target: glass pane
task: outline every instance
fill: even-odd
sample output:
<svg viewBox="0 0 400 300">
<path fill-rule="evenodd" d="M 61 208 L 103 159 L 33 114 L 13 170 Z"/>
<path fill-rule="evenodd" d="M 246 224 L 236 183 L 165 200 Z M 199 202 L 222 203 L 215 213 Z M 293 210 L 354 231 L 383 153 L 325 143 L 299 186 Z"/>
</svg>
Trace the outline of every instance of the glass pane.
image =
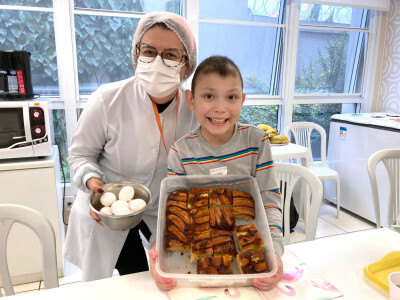
<svg viewBox="0 0 400 300">
<path fill-rule="evenodd" d="M 243 106 L 241 111 L 241 115 L 238 121 L 244 124 L 250 124 L 256 126 L 259 124 L 266 124 L 272 126 L 273 128 L 277 128 L 278 110 L 278 105 L 258 105 L 256 106 Z"/>
<path fill-rule="evenodd" d="M 328 145 L 329 135 L 330 119 L 332 115 L 336 114 L 340 114 L 342 111 L 342 104 L 295 104 L 293 107 L 293 122 L 312 122 L 318 124 L 324 128 L 326 132 L 327 136 L 327 143 L 326 148 Z M 314 161 L 319 161 L 321 153 L 320 154 L 321 144 L 320 137 L 318 133 L 314 130 L 311 136 L 312 152 Z M 291 141 L 294 142 L 294 140 Z"/>
<path fill-rule="evenodd" d="M 69 183 L 70 181 L 70 172 L 67 160 L 68 156 L 67 136 L 66 131 L 65 112 L 62 108 L 62 110 L 52 110 L 52 121 L 54 140 L 55 143 L 58 147 L 60 154 L 60 162 L 61 168 L 60 166 L 61 178 L 64 182 Z"/>
<path fill-rule="evenodd" d="M 237 64 L 241 71 L 244 82 L 244 92 L 247 94 L 264 94 L 275 95 L 279 93 L 274 86 L 274 63 L 276 50 L 275 45 L 278 32 L 279 29 L 271 27 L 248 26 L 205 23 L 199 23 L 199 62 L 212 55 L 223 55 L 229 57 Z"/>
<path fill-rule="evenodd" d="M 360 93 L 362 82 L 355 81 L 361 81 L 364 62 L 364 53 L 363 49 L 366 45 L 365 41 L 366 33 L 333 31 L 326 31 L 302 29 L 299 32 L 296 72 L 295 93 Z"/>
<path fill-rule="evenodd" d="M 42 7 L 51 8 L 53 7 L 52 0 L 0 0 L 0 5 L 8 5 L 23 6 Z"/>
<path fill-rule="evenodd" d="M 132 38 L 137 26 L 138 19 L 115 17 L 107 17 L 88 15 L 75 15 L 75 21 L 76 41 L 79 78 L 79 90 L 80 94 L 89 94 L 97 89 L 99 85 L 106 83 L 122 80 L 132 76 L 134 72 L 131 55 L 132 44 Z"/>
<path fill-rule="evenodd" d="M 207 19 L 231 20 L 253 22 L 278 24 L 281 0 L 258 0 L 238 1 L 224 0 L 220 1 L 210 0 L 203 0 L 199 1 L 199 5 L 200 13 L 199 11 L 200 18 Z"/>
<path fill-rule="evenodd" d="M 178 14 L 180 13 L 180 7 L 181 5 L 180 0 L 159 0 L 155 1 L 143 0 L 145 1 L 135 0 L 128 1 L 122 0 L 104 0 L 100 1 L 96 0 L 75 0 L 74 2 L 76 8 L 82 8 L 97 9 L 118 11 L 141 12 L 163 11 L 167 11 L 174 12 Z"/>
<path fill-rule="evenodd" d="M 53 19 L 52 13 L 45 12 L 27 11 L 0 10 L 0 43 L 0 49 L 5 50 L 21 50 L 31 52 L 31 67 L 32 83 L 34 94 L 47 95 L 59 95 L 56 54 Z"/>
<path fill-rule="evenodd" d="M 300 11 L 300 25 L 323 26 L 338 27 L 361 28 L 368 28 L 368 23 L 364 16 L 365 11 L 362 9 L 348 7 L 332 6 L 316 4 L 312 4 L 302 3 Z"/>
</svg>

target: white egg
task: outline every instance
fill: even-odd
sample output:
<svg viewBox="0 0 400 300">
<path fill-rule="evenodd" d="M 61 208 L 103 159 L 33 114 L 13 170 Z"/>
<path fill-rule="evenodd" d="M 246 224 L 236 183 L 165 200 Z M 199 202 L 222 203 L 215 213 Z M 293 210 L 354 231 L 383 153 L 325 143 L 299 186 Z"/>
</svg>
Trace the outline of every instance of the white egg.
<svg viewBox="0 0 400 300">
<path fill-rule="evenodd" d="M 128 201 L 132 199 L 134 195 L 134 189 L 130 186 L 126 186 L 122 188 L 119 193 L 119 200 L 123 200 L 128 202 Z"/>
<path fill-rule="evenodd" d="M 130 209 L 128 208 L 130 207 L 118 206 L 113 210 L 114 215 L 125 215 L 130 214 L 132 213 Z"/>
<path fill-rule="evenodd" d="M 122 211 L 126 209 L 130 210 L 127 202 L 123 200 L 118 200 L 114 202 L 111 207 L 113 214 L 117 215 L 116 211 Z"/>
<path fill-rule="evenodd" d="M 103 206 L 110 207 L 117 199 L 114 193 L 110 192 L 106 192 L 102 194 L 100 198 L 100 201 Z"/>
<path fill-rule="evenodd" d="M 113 213 L 111 207 L 105 206 L 106 207 L 102 207 L 100 210 L 100 214 L 101 213 L 108 215 L 113 215 Z"/>
<path fill-rule="evenodd" d="M 129 201 L 129 207 L 132 212 L 137 212 L 141 210 L 146 206 L 146 202 L 142 199 L 131 199 L 133 200 Z"/>
</svg>

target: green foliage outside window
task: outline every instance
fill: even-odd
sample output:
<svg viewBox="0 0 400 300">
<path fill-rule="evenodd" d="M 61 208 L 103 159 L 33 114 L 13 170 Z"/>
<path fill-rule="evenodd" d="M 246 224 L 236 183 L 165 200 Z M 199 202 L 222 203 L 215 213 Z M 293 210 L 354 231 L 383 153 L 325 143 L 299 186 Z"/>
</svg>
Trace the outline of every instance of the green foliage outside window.
<svg viewBox="0 0 400 300">
<path fill-rule="evenodd" d="M 12 50 L 27 51 L 31 53 L 31 69 L 33 90 L 35 94 L 51 94 L 58 93 L 58 80 L 55 42 L 53 23 L 53 14 L 46 12 L 19 11 L 9 10 L 0 10 L 0 50 Z"/>
<path fill-rule="evenodd" d="M 345 33 L 338 34 L 331 34 L 326 46 L 325 45 L 326 56 L 322 52 L 318 47 L 319 58 L 315 61 L 310 60 L 308 66 L 303 64 L 302 68 L 302 75 L 296 77 L 295 86 L 296 93 L 343 93 L 346 69 L 346 61 L 347 47 L 349 36 Z M 319 72 L 315 71 L 318 66 L 323 70 Z"/>
<path fill-rule="evenodd" d="M 277 127 L 278 118 L 278 105 L 260 105 L 258 106 L 243 106 L 241 111 L 241 115 L 238 121 L 244 124 L 258 125 L 262 123 L 267 124 L 275 128 Z"/>
</svg>

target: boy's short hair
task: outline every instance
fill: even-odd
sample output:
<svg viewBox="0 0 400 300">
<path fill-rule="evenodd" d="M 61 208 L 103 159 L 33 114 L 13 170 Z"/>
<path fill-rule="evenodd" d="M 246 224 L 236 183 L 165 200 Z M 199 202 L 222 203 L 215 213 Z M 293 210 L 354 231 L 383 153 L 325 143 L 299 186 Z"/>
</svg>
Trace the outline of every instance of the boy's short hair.
<svg viewBox="0 0 400 300">
<path fill-rule="evenodd" d="M 198 76 L 205 74 L 215 73 L 223 77 L 233 76 L 238 78 L 239 76 L 241 83 L 243 89 L 243 81 L 240 70 L 236 64 L 232 60 L 227 57 L 223 56 L 210 56 L 201 62 L 197 68 L 194 74 L 191 85 L 191 90 L 194 95 L 197 82 Z"/>
</svg>

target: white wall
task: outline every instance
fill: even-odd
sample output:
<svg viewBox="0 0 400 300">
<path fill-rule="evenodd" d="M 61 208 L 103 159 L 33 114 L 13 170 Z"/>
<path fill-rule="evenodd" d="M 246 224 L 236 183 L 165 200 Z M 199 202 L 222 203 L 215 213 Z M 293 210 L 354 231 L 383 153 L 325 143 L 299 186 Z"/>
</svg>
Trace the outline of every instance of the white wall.
<svg viewBox="0 0 400 300">
<path fill-rule="evenodd" d="M 400 1 L 396 0 L 392 0 L 390 9 L 387 29 L 386 34 L 385 48 L 383 65 L 379 96 L 379 105 L 378 110 L 382 112 L 400 113 Z"/>
</svg>

